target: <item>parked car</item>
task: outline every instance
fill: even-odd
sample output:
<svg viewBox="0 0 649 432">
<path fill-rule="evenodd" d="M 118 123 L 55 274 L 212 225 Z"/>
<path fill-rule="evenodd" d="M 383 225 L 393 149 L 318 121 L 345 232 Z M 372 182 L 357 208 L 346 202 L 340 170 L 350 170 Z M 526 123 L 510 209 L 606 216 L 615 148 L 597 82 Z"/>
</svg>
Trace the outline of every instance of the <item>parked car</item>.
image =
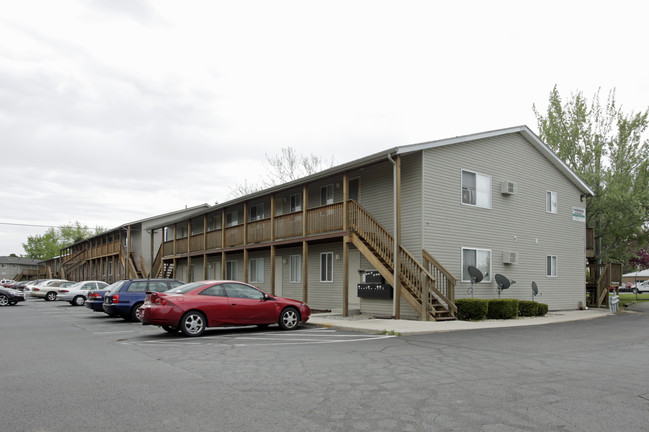
<svg viewBox="0 0 649 432">
<path fill-rule="evenodd" d="M 637 294 L 642 293 L 649 292 L 649 280 L 648 280 L 636 284 L 634 288 L 633 289 L 633 293 Z"/>
<path fill-rule="evenodd" d="M 15 280 L 7 279 L 4 279 L 0 280 L 0 286 L 8 288 L 11 288 L 16 282 Z"/>
<path fill-rule="evenodd" d="M 90 291 L 96 290 L 100 290 L 109 286 L 106 282 L 100 281 L 82 281 L 68 287 L 59 288 L 56 300 L 67 301 L 74 306 L 83 306 L 85 303 Z"/>
<path fill-rule="evenodd" d="M 38 280 L 33 280 L 28 282 L 24 285 L 22 286 L 22 290 L 25 294 L 25 298 L 29 297 L 31 294 L 31 289 L 35 286 L 47 280 L 45 279 L 36 279 Z"/>
<path fill-rule="evenodd" d="M 133 321 L 138 321 L 137 310 L 143 303 L 146 296 L 146 292 L 162 292 L 178 286 L 183 285 L 183 282 L 173 279 L 130 279 L 122 281 L 125 283 L 115 289 L 111 289 L 104 297 L 103 311 L 112 316 L 118 315 L 126 320 Z"/>
<path fill-rule="evenodd" d="M 88 308 L 96 312 L 104 312 L 103 306 L 105 294 L 109 292 L 114 289 L 118 289 L 122 286 L 125 281 L 121 280 L 108 286 L 103 289 L 90 291 L 88 294 L 85 304 L 86 308 Z"/>
<path fill-rule="evenodd" d="M 180 331 L 187 336 L 200 336 L 207 327 L 256 325 L 264 327 L 275 323 L 285 330 L 293 330 L 300 324 L 308 321 L 311 312 L 309 307 L 301 301 L 271 295 L 253 286 L 241 282 L 231 281 L 204 281 L 186 284 L 165 292 L 147 292 L 145 302 L 140 309 L 139 318 L 144 324 L 161 326 L 166 332 L 173 333 Z"/>
<path fill-rule="evenodd" d="M 25 301 L 25 297 L 22 291 L 11 289 L 13 288 L 0 287 L 0 306 L 14 305 L 21 301 Z"/>
<path fill-rule="evenodd" d="M 18 282 L 10 288 L 21 291 L 25 291 L 24 290 L 25 285 L 29 284 L 32 281 L 21 281 L 19 282 Z"/>
<path fill-rule="evenodd" d="M 30 294 L 32 297 L 43 298 L 47 301 L 55 301 L 58 294 L 58 288 L 61 287 L 61 288 L 73 285 L 75 283 L 67 280 L 57 279 L 51 279 L 43 282 L 37 285 L 32 286 L 31 289 Z"/>
</svg>

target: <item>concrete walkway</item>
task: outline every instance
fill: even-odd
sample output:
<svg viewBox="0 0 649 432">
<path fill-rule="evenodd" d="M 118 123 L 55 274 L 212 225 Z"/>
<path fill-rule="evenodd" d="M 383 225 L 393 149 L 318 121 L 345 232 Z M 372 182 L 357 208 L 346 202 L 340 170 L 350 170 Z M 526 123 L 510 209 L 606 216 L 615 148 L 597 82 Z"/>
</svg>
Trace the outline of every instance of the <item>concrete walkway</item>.
<svg viewBox="0 0 649 432">
<path fill-rule="evenodd" d="M 311 316 L 307 324 L 329 328 L 355 331 L 376 334 L 384 334 L 382 333 L 405 335 L 426 334 L 431 333 L 505 327 L 539 325 L 598 318 L 610 315 L 609 310 L 602 308 L 594 308 L 586 310 L 554 311 L 543 317 L 521 318 L 509 320 L 458 321 L 425 321 L 381 319 L 359 316 L 344 317 L 329 313 L 315 314 Z"/>
</svg>

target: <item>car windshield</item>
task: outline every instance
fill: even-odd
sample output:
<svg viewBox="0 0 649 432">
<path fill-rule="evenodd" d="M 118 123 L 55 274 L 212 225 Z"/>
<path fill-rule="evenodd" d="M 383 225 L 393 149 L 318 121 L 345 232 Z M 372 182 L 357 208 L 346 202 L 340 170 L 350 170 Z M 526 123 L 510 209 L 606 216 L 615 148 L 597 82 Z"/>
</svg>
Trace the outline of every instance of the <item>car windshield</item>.
<svg viewBox="0 0 649 432">
<path fill-rule="evenodd" d="M 205 283 L 203 282 L 192 282 L 194 283 L 190 283 L 179 286 L 166 291 L 168 293 L 178 293 L 183 294 L 188 292 L 201 286 L 205 285 Z"/>
</svg>

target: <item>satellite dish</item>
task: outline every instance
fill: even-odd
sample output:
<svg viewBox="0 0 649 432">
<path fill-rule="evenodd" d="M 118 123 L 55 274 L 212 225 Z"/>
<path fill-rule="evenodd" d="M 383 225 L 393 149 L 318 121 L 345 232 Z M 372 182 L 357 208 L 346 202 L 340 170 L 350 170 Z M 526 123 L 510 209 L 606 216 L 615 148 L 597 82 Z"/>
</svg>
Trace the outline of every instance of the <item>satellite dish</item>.
<svg viewBox="0 0 649 432">
<path fill-rule="evenodd" d="M 467 292 L 471 294 L 472 298 L 473 296 L 474 288 L 474 284 L 482 281 L 484 276 L 483 275 L 481 271 L 477 268 L 473 266 L 468 266 L 468 271 L 471 278 L 471 284 L 470 288 L 468 288 Z"/>
<path fill-rule="evenodd" d="M 507 289 L 513 284 L 517 282 L 511 280 L 511 282 L 508 278 L 501 274 L 495 274 L 495 279 L 498 285 L 498 292 L 499 298 L 502 291 L 502 290 Z"/>
<path fill-rule="evenodd" d="M 532 283 L 532 301 L 534 301 L 534 297 L 538 295 L 539 295 L 539 291 L 538 286 L 534 280 Z"/>
</svg>

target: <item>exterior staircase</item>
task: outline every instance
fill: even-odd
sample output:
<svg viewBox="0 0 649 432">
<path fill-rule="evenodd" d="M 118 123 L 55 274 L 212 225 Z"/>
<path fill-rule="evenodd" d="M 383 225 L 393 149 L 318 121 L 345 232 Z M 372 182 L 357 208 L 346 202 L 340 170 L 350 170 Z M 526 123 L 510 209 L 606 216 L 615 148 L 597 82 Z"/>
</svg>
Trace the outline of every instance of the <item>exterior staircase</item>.
<svg viewBox="0 0 649 432">
<path fill-rule="evenodd" d="M 420 311 L 422 320 L 456 320 L 457 308 L 454 303 L 454 289 L 456 282 L 456 278 L 430 255 L 426 251 L 422 251 L 426 265 L 421 264 L 403 247 L 399 245 L 399 269 L 398 276 L 401 288 L 401 295 L 415 311 Z M 352 201 L 349 207 L 349 224 L 351 241 L 355 246 L 376 269 L 388 283 L 394 286 L 394 238 L 359 205 Z"/>
</svg>

